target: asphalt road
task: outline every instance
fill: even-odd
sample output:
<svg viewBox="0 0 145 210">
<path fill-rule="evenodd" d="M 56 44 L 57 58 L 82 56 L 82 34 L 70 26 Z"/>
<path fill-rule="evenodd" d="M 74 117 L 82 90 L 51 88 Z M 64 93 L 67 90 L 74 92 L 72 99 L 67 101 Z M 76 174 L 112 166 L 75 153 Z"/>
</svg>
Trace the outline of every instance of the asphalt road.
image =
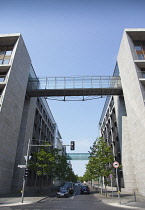
<svg viewBox="0 0 145 210">
<path fill-rule="evenodd" d="M 74 195 L 73 195 L 68 198 L 60 198 L 54 197 L 50 198 L 50 197 L 44 199 L 36 203 L 28 205 L 19 206 L 3 207 L 3 210 L 116 210 L 114 209 L 119 210 L 125 209 L 127 210 L 129 208 L 122 208 L 110 206 L 105 204 L 91 192 L 91 194 L 80 194 L 80 190 L 79 187 L 75 187 L 75 190 Z"/>
</svg>

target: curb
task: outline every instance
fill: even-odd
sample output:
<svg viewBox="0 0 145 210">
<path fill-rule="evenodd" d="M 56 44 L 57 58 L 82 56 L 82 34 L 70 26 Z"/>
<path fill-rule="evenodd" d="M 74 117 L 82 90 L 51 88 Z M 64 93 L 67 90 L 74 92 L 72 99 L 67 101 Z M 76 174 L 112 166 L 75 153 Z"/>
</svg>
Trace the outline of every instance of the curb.
<svg viewBox="0 0 145 210">
<path fill-rule="evenodd" d="M 49 197 L 50 196 L 47 196 L 39 200 L 35 201 L 25 201 L 22 203 L 23 202 L 9 203 L 0 203 L 0 207 L 9 206 L 14 206 L 25 205 L 29 204 L 36 203 L 40 202 Z"/>
<path fill-rule="evenodd" d="M 102 202 L 107 205 L 117 207 L 123 208 L 134 209 L 141 210 L 145 209 L 143 206 L 143 208 L 141 207 L 127 205 L 123 204 L 120 204 L 114 200 L 116 202 L 112 202 L 111 204 L 111 199 L 107 198 L 109 199 L 105 199 L 105 197 L 104 197 L 100 194 L 96 194 L 98 193 L 94 194 L 95 197 L 101 200 L 101 202 Z"/>
</svg>

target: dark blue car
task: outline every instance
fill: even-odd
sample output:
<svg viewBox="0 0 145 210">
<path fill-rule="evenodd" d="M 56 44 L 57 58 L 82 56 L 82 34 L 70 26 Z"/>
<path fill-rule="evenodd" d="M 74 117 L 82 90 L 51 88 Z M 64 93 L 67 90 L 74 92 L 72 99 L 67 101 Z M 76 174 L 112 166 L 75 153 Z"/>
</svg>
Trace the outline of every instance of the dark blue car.
<svg viewBox="0 0 145 210">
<path fill-rule="evenodd" d="M 57 197 L 69 197 L 70 196 L 69 189 L 66 187 L 60 187 L 57 193 Z"/>
</svg>

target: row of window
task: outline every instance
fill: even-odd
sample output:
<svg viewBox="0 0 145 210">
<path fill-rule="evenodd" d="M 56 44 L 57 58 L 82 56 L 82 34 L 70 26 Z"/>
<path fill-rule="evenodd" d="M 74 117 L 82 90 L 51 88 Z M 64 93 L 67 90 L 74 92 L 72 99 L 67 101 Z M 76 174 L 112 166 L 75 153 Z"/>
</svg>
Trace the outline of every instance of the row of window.
<svg viewBox="0 0 145 210">
<path fill-rule="evenodd" d="M 47 123 L 48 123 L 49 127 L 51 127 L 51 128 L 54 132 L 54 128 L 53 123 L 52 123 L 50 118 L 46 110 L 44 109 L 42 104 L 41 103 L 40 99 L 38 97 L 37 101 L 37 105 L 44 118 Z"/>
</svg>

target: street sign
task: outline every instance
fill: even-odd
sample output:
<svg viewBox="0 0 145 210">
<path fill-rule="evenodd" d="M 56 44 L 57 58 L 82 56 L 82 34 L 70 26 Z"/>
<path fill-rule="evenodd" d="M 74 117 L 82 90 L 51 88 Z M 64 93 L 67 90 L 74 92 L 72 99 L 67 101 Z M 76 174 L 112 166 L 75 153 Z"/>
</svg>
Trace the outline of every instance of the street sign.
<svg viewBox="0 0 145 210">
<path fill-rule="evenodd" d="M 119 166 L 119 164 L 116 160 L 113 164 L 114 169 L 115 168 L 118 168 Z"/>
<path fill-rule="evenodd" d="M 26 162 L 27 160 L 27 156 L 24 156 L 25 160 Z M 28 156 L 28 160 L 30 160 L 32 156 Z"/>
<path fill-rule="evenodd" d="M 18 165 L 19 168 L 26 168 L 26 165 Z"/>
<path fill-rule="evenodd" d="M 111 174 L 108 176 L 111 178 L 114 176 Z"/>
</svg>

